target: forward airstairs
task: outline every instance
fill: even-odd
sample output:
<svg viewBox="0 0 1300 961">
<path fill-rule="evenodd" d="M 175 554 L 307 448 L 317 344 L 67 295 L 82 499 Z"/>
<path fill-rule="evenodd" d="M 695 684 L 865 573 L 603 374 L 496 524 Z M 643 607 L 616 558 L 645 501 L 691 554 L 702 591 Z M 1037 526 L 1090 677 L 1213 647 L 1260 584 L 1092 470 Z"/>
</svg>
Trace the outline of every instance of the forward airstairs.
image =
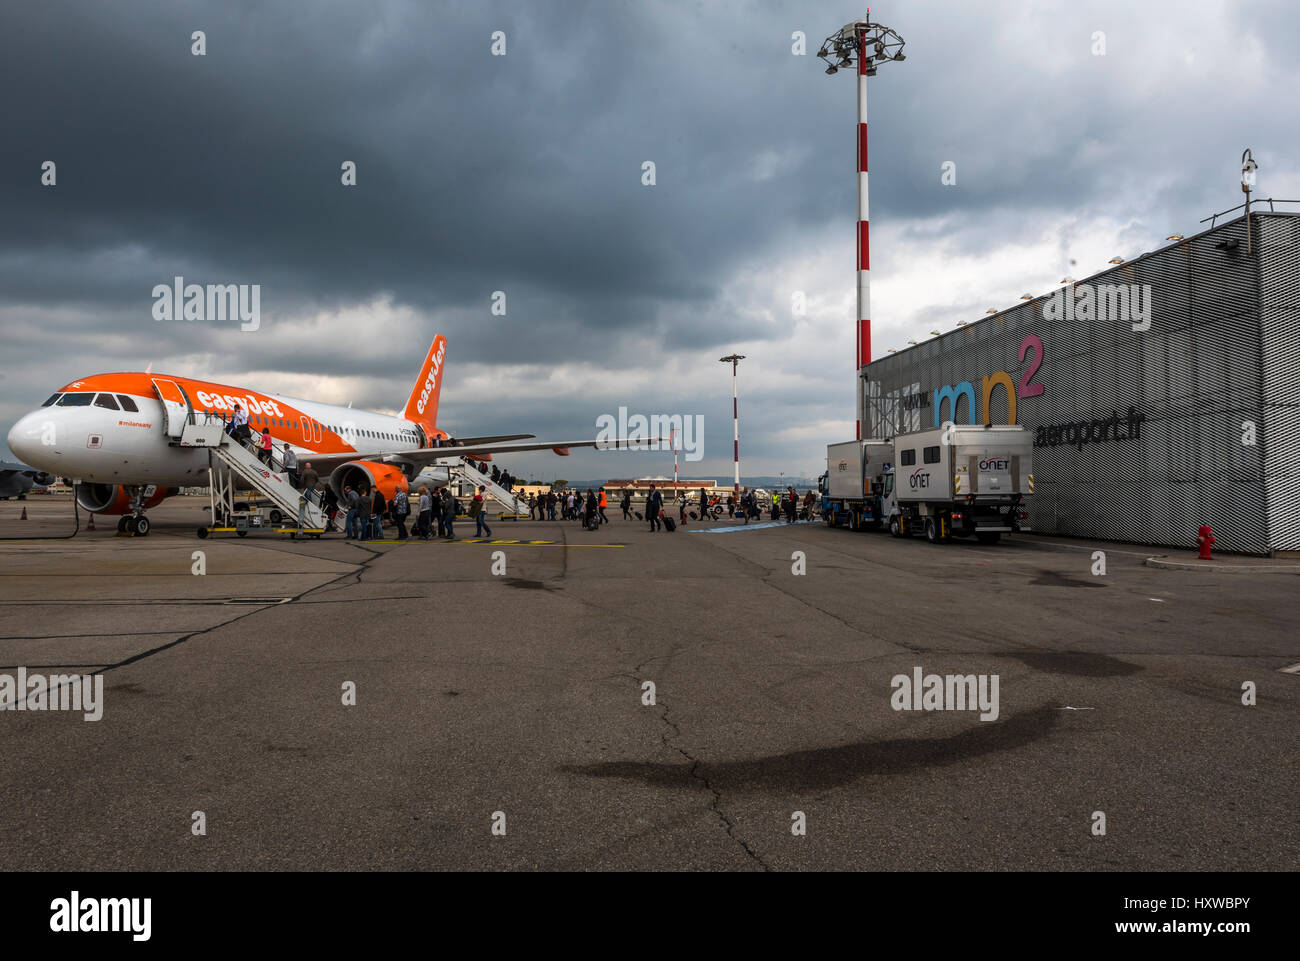
<svg viewBox="0 0 1300 961">
<path fill-rule="evenodd" d="M 208 448 L 212 525 L 199 529 L 199 537 L 206 537 L 209 533 L 232 531 L 244 537 L 250 528 L 260 527 L 280 533 L 301 534 L 319 537 L 325 530 L 328 520 L 322 502 L 322 490 L 302 491 L 294 488 L 275 451 L 271 451 L 267 463 L 261 459 L 259 449 L 251 438 L 259 436 L 254 430 L 249 440 L 239 441 L 226 432 L 224 420 L 214 415 L 190 411 L 179 435 L 172 442 L 175 446 Z M 261 524 L 263 516 L 260 511 L 237 504 L 235 498 L 236 481 L 259 492 L 275 506 L 266 515 L 268 521 L 278 511 L 280 523 Z M 301 505 L 304 524 L 297 525 Z"/>
</svg>

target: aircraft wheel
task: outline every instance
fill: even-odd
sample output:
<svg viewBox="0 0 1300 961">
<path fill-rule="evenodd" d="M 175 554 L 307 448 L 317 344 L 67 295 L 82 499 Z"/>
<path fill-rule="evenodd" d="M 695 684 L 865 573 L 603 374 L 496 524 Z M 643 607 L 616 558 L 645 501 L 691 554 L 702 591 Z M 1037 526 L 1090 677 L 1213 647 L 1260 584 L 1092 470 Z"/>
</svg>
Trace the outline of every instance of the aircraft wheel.
<svg viewBox="0 0 1300 961">
<path fill-rule="evenodd" d="M 200 526 L 197 530 L 197 536 L 201 539 L 205 539 L 209 536 L 209 532 L 207 527 Z"/>
<path fill-rule="evenodd" d="M 244 530 L 236 531 L 237 536 L 242 538 L 247 536 L 248 531 Z"/>
<path fill-rule="evenodd" d="M 137 536 L 147 536 L 151 527 L 151 522 L 143 515 L 135 519 L 134 532 Z"/>
<path fill-rule="evenodd" d="M 125 516 L 121 516 L 117 524 L 117 532 L 125 532 L 127 529 L 127 524 L 129 517 Z"/>
</svg>

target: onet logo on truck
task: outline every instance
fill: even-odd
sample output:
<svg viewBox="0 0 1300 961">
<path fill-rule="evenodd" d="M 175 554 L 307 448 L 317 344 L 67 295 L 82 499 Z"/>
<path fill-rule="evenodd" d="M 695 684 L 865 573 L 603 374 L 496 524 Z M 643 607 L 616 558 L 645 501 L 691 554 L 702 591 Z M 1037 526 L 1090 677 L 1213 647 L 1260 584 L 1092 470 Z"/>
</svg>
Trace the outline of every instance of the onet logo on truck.
<svg viewBox="0 0 1300 961">
<path fill-rule="evenodd" d="M 1009 459 L 1001 458 L 987 458 L 980 461 L 978 465 L 980 471 L 1006 471 L 1010 468 L 1010 463 Z"/>
<path fill-rule="evenodd" d="M 928 488 L 930 477 L 928 469 L 919 468 L 909 476 L 909 485 L 912 490 L 919 489 Z"/>
</svg>

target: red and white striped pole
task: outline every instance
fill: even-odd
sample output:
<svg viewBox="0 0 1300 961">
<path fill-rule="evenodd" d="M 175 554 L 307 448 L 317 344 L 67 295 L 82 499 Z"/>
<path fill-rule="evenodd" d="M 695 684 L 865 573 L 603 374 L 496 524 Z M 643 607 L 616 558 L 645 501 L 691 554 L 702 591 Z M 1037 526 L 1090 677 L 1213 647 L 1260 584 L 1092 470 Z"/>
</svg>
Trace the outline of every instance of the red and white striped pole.
<svg viewBox="0 0 1300 961">
<path fill-rule="evenodd" d="M 868 163 L 867 68 L 870 61 L 867 50 L 866 30 L 864 26 L 859 28 L 857 37 L 858 53 L 858 111 L 857 164 L 858 175 L 857 314 L 857 366 L 855 370 L 855 382 L 857 417 L 857 439 L 862 438 L 862 423 L 865 418 L 865 401 L 861 369 L 871 361 L 869 250 Z"/>
<path fill-rule="evenodd" d="M 738 420 L 738 399 L 737 372 L 739 360 L 744 359 L 744 355 L 733 354 L 719 359 L 723 362 L 731 362 L 733 369 L 733 445 L 734 467 L 734 491 L 738 493 L 740 489 L 739 476 Z"/>
</svg>

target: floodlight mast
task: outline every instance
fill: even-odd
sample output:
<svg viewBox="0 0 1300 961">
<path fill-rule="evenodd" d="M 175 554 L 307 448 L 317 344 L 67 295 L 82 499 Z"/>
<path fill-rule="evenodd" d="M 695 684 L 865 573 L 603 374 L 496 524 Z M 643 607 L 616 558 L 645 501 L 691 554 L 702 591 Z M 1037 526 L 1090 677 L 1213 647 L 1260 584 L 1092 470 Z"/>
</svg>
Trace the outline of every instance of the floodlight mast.
<svg viewBox="0 0 1300 961">
<path fill-rule="evenodd" d="M 876 75 L 877 64 L 891 60 L 902 62 L 904 41 L 894 30 L 871 21 L 869 8 L 866 18 L 850 22 L 824 41 L 818 55 L 827 65 L 826 74 L 833 75 L 840 69 L 857 64 L 858 105 L 857 156 L 858 186 L 857 282 L 857 313 L 855 386 L 858 439 L 862 437 L 862 423 L 865 418 L 865 385 L 860 371 L 871 361 L 870 312 L 867 99 L 867 77 Z"/>
</svg>

